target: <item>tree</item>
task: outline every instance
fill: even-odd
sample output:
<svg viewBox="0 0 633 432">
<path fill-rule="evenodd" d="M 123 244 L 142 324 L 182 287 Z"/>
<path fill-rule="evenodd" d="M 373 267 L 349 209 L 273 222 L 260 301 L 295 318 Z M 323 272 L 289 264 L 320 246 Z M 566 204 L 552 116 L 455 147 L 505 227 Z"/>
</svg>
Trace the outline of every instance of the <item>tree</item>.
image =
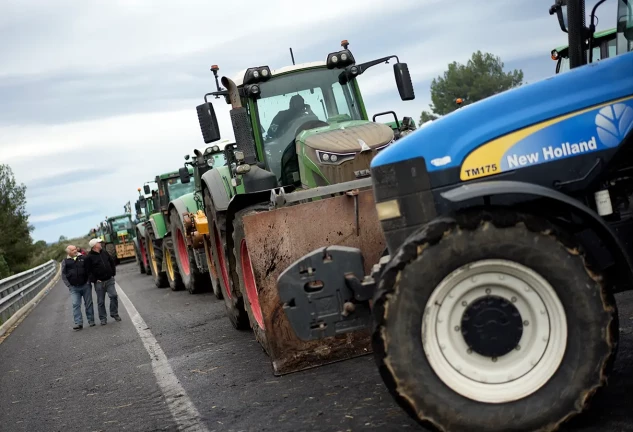
<svg viewBox="0 0 633 432">
<path fill-rule="evenodd" d="M 22 184 L 17 184 L 10 166 L 5 164 L 0 164 L 0 248 L 6 265 L 11 273 L 16 273 L 28 269 L 33 248 L 30 234 L 33 229 L 28 222 L 28 214 L 26 210 L 26 186 Z"/>
<path fill-rule="evenodd" d="M 423 111 L 420 118 L 420 125 L 427 121 L 436 119 L 453 111 L 459 107 L 455 101 L 458 97 L 464 100 L 461 106 L 473 103 L 509 89 L 522 85 L 524 75 L 521 69 L 508 72 L 504 72 L 504 64 L 499 57 L 489 53 L 484 53 L 476 51 L 466 65 L 454 62 L 449 65 L 443 76 L 439 76 L 431 82 L 431 99 L 430 112 Z"/>
</svg>

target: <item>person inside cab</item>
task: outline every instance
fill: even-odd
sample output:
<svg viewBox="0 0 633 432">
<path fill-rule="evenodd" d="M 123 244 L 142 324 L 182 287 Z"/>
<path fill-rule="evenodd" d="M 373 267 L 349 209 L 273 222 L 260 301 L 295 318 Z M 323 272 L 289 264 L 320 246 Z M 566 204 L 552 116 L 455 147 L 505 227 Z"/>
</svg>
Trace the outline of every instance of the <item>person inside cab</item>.
<svg viewBox="0 0 633 432">
<path fill-rule="evenodd" d="M 307 106 L 302 96 L 297 94 L 292 96 L 289 103 L 289 108 L 286 110 L 281 110 L 275 115 L 267 132 L 267 139 L 273 139 L 283 134 L 288 126 L 292 121 L 307 113 Z"/>
</svg>

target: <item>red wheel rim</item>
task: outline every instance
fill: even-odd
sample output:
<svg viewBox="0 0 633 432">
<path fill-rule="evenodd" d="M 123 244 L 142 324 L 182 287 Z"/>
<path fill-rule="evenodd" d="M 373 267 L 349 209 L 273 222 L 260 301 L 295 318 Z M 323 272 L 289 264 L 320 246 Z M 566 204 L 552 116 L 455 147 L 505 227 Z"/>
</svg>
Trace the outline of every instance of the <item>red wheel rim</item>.
<svg viewBox="0 0 633 432">
<path fill-rule="evenodd" d="M 240 255 L 243 277 L 246 291 L 253 315 L 259 327 L 265 329 L 263 318 L 258 296 L 254 274 L 249 253 L 247 248 L 246 241 L 242 239 L 240 247 Z"/>
<path fill-rule="evenodd" d="M 181 230 L 177 230 L 177 244 L 178 254 L 179 254 L 183 272 L 187 275 L 191 274 L 190 273 L 190 269 L 188 252 L 184 240 Z"/>
<path fill-rule="evenodd" d="M 229 299 L 233 299 L 230 291 L 230 287 L 228 279 L 228 273 L 226 269 L 225 261 L 220 239 L 219 233 L 217 227 L 214 226 L 214 233 L 215 245 L 222 277 L 226 293 Z"/>
<path fill-rule="evenodd" d="M 147 267 L 147 259 L 146 252 L 143 239 L 139 241 L 140 245 L 140 249 L 141 257 L 144 266 Z"/>
</svg>

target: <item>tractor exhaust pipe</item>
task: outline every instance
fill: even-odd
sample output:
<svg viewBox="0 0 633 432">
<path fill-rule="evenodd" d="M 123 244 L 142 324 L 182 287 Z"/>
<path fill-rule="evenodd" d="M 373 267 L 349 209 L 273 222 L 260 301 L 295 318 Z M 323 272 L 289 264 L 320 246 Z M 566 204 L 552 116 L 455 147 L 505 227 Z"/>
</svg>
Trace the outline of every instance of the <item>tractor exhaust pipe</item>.
<svg viewBox="0 0 633 432">
<path fill-rule="evenodd" d="M 221 79 L 222 85 L 227 89 L 232 108 L 230 115 L 237 147 L 237 150 L 243 152 L 244 156 L 244 162 L 252 165 L 257 162 L 256 148 L 254 139 L 251 133 L 248 114 L 246 110 L 242 105 L 240 96 L 236 84 L 229 78 L 224 75 Z"/>
<path fill-rule="evenodd" d="M 570 62 L 570 69 L 582 66 L 587 64 L 585 49 L 586 34 L 587 30 L 585 23 L 585 0 L 567 0 L 568 38 L 568 54 Z"/>
<path fill-rule="evenodd" d="M 239 94 L 236 84 L 228 77 L 224 76 L 221 80 L 222 85 L 226 88 L 229 94 L 229 98 L 233 109 L 237 109 L 242 108 L 241 100 Z"/>
</svg>

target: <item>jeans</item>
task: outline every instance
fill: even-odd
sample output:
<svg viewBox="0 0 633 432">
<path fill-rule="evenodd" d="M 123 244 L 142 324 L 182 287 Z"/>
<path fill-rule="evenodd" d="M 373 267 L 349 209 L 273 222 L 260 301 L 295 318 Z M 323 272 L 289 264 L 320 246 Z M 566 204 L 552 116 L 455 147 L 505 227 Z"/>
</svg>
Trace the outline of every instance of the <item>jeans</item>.
<svg viewBox="0 0 633 432">
<path fill-rule="evenodd" d="M 95 290 L 97 294 L 98 306 L 98 313 L 101 322 L 107 322 L 107 315 L 105 307 L 105 296 L 107 291 L 109 299 L 110 316 L 114 318 L 118 316 L 118 298 L 115 286 L 115 281 L 113 277 L 107 280 L 100 282 L 95 282 Z"/>
<path fill-rule="evenodd" d="M 86 317 L 89 323 L 94 323 L 94 312 L 92 294 L 92 287 L 90 283 L 87 283 L 82 286 L 71 286 L 69 289 L 71 296 L 72 302 L 74 323 L 77 325 L 83 325 L 83 320 L 81 308 L 82 297 L 84 301 Z"/>
</svg>

